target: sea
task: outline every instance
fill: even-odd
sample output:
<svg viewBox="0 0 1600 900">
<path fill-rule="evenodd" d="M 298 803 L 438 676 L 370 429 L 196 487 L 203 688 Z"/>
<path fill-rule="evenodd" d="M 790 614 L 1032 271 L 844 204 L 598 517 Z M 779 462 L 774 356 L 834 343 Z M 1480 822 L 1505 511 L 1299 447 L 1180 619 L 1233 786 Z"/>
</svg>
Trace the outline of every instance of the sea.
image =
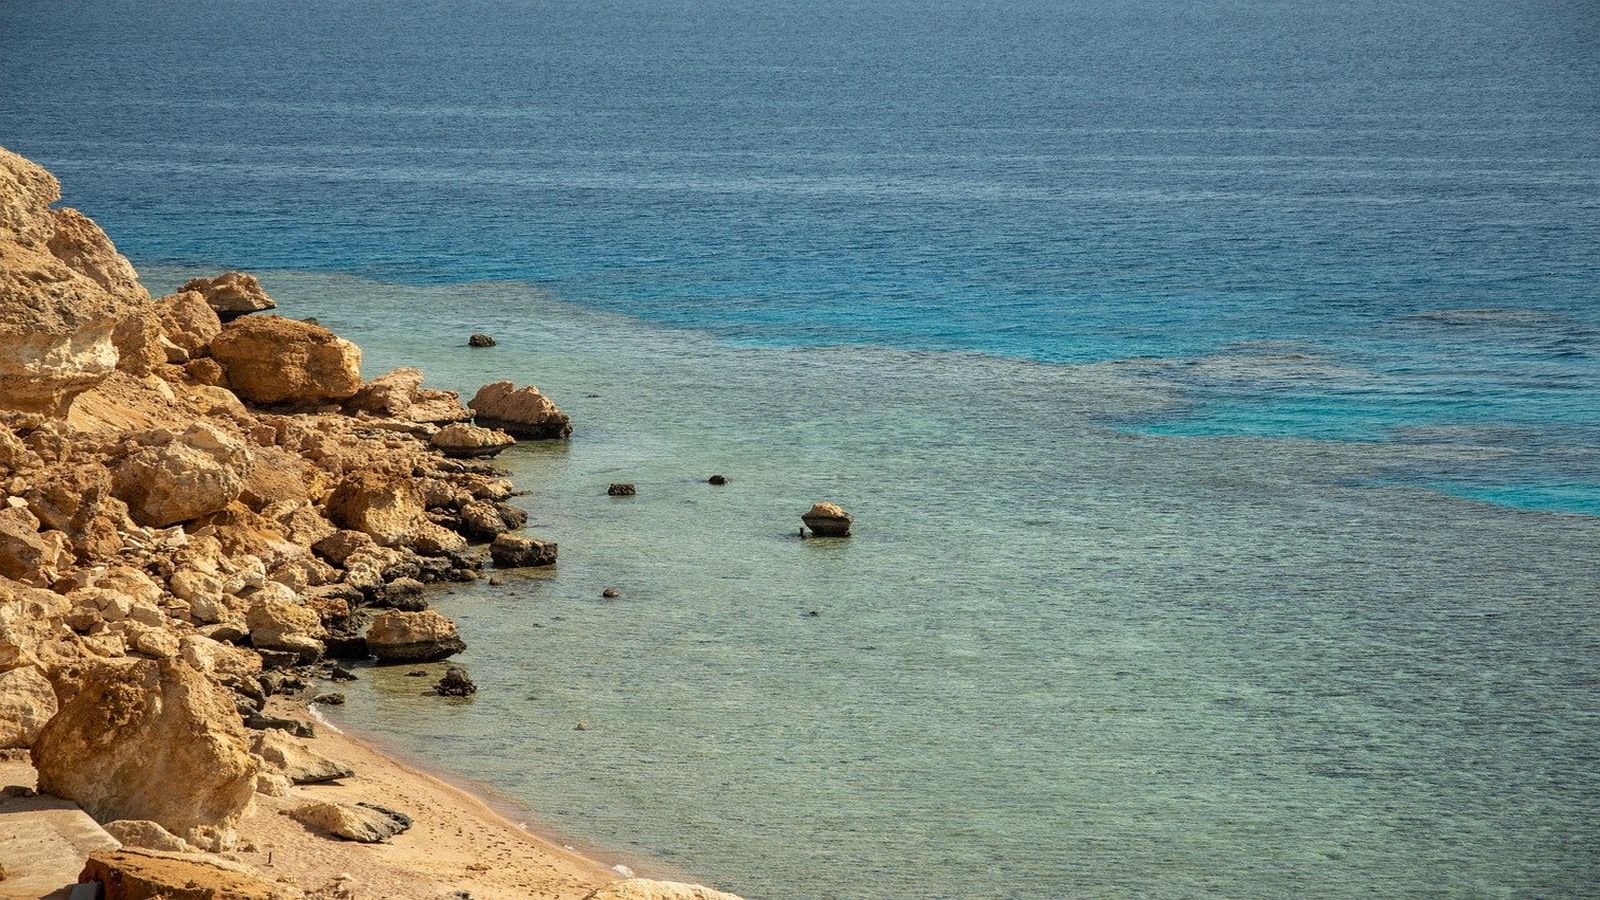
<svg viewBox="0 0 1600 900">
<path fill-rule="evenodd" d="M 364 667 L 329 720 L 490 792 L 538 830 L 642 873 L 692 878 L 755 898 L 1600 896 L 1600 7 L 1590 0 L 1190 0 L 208 0 L 8 0 L 0 5 L 0 143 L 55 171 L 69 204 L 97 219 L 158 293 L 229 267 L 258 273 L 287 316 L 313 317 L 363 346 L 366 375 L 416 364 L 434 386 L 466 392 L 499 378 L 540 386 L 574 417 L 570 441 L 522 444 L 504 454 L 536 536 L 560 543 L 558 565 L 438 592 L 432 603 L 460 623 L 477 696 L 446 701 L 401 668 Z M 799 514 L 824 499 L 855 514 L 852 538 L 801 540 Z"/>
</svg>

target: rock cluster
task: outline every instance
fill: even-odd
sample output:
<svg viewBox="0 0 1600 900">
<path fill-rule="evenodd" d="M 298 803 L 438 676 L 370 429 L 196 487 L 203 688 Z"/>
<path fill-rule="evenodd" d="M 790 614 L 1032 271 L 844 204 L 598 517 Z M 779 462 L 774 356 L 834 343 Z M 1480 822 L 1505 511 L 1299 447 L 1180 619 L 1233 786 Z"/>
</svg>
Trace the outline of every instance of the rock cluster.
<svg viewBox="0 0 1600 900">
<path fill-rule="evenodd" d="M 264 713 L 269 696 L 302 692 L 333 658 L 433 661 L 462 651 L 464 644 L 452 621 L 427 608 L 427 583 L 476 578 L 491 554 L 469 543 L 506 537 L 521 559 L 553 560 L 554 546 L 509 534 L 527 521 L 501 472 L 464 458 L 491 455 L 514 440 L 505 434 L 465 423 L 474 416 L 454 393 L 426 389 L 416 369 L 399 369 L 363 382 L 359 348 L 317 324 L 262 313 L 277 306 L 254 277 L 236 272 L 191 281 L 175 294 L 152 300 L 134 270 L 93 222 L 75 211 L 52 208 L 61 191 L 49 172 L 0 149 L 0 748 L 28 748 L 43 789 L 69 799 L 148 847 L 222 849 L 255 794 L 349 776 L 349 769 L 296 741 L 310 726 Z M 537 391 L 509 389 L 484 406 L 543 436 L 570 429 L 567 418 Z"/>
</svg>

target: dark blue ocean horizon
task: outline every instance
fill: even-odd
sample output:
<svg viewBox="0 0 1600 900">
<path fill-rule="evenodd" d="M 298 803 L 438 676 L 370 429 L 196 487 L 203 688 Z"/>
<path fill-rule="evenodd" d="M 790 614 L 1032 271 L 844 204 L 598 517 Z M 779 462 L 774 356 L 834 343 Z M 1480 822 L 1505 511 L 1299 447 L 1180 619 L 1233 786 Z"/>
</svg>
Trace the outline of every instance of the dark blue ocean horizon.
<svg viewBox="0 0 1600 900">
<path fill-rule="evenodd" d="M 1338 440 L 1478 440 L 1489 430 L 1501 455 L 1491 466 L 1405 473 L 1400 477 L 1506 505 L 1600 514 L 1600 14 L 1583 1 L 1515 8 L 1486 2 L 1289 5 L 1248 0 L 1183 5 L 1074 2 L 707 3 L 283 3 L 57 4 L 22 0 L 0 8 L 0 142 L 44 163 L 137 264 L 338 272 L 416 285 L 525 280 L 574 302 L 758 345 L 965 350 L 1053 363 L 1157 357 L 1190 382 L 1189 403 L 1166 418 L 1127 425 L 1166 434 L 1291 436 Z M 1219 356 L 1245 360 L 1222 369 L 1184 362 Z"/>
</svg>

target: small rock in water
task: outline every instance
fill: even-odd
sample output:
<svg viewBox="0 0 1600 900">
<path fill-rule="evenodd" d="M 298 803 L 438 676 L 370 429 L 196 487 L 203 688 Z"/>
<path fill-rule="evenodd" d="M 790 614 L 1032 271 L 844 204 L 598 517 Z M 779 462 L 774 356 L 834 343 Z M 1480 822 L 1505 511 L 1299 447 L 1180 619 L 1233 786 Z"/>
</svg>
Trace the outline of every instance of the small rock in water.
<svg viewBox="0 0 1600 900">
<path fill-rule="evenodd" d="M 314 697 L 312 702 L 327 705 L 342 705 L 347 701 L 344 694 L 335 692 L 321 695 Z"/>
<path fill-rule="evenodd" d="M 429 674 L 426 670 L 422 670 L 413 670 L 406 673 L 406 677 L 425 677 Z"/>
<path fill-rule="evenodd" d="M 820 611 L 813 609 L 806 613 L 807 617 L 820 617 Z"/>
<path fill-rule="evenodd" d="M 336 682 L 348 682 L 357 680 L 357 676 L 350 670 L 342 666 L 335 665 L 331 668 L 330 675 L 330 679 Z"/>
<path fill-rule="evenodd" d="M 443 677 L 434 688 L 434 693 L 443 696 L 465 697 L 475 693 L 477 688 L 464 669 L 457 666 L 450 666 Z"/>
<path fill-rule="evenodd" d="M 717 486 L 722 486 L 728 484 L 729 480 L 725 476 L 718 474 L 714 474 L 708 478 L 708 483 Z"/>
<path fill-rule="evenodd" d="M 609 599 L 616 598 L 621 595 L 617 588 L 609 587 L 602 590 L 602 597 Z"/>
<path fill-rule="evenodd" d="M 817 537 L 848 537 L 854 517 L 837 504 L 819 502 L 814 504 L 809 511 L 802 515 L 803 524 L 813 532 Z"/>
<path fill-rule="evenodd" d="M 505 582 L 504 578 L 500 576 L 492 576 L 488 579 L 488 583 L 492 586 L 503 586 Z"/>
<path fill-rule="evenodd" d="M 589 726 L 587 722 L 579 721 L 575 726 L 574 730 L 579 731 L 585 731 L 589 730 Z"/>
<path fill-rule="evenodd" d="M 468 347 L 483 348 L 496 346 L 496 340 L 492 337 L 486 334 L 480 333 L 474 333 L 469 338 L 468 343 Z"/>
<path fill-rule="evenodd" d="M 609 485 L 607 493 L 611 496 L 632 496 L 636 494 L 636 488 L 634 484 L 628 483 L 613 483 Z"/>
</svg>

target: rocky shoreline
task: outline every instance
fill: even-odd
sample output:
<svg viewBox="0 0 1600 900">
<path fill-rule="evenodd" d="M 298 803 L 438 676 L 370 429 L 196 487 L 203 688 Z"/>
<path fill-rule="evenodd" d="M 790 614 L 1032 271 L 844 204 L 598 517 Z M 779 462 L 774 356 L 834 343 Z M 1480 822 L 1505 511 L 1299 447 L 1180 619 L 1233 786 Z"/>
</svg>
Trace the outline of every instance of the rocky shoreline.
<svg viewBox="0 0 1600 900">
<path fill-rule="evenodd" d="M 350 676 L 339 661 L 407 663 L 445 659 L 466 647 L 453 622 L 427 607 L 426 584 L 478 579 L 486 568 L 553 565 L 557 544 L 517 532 L 527 519 L 504 472 L 483 461 L 520 440 L 560 440 L 572 433 L 570 419 L 535 388 L 507 381 L 485 386 L 466 406 L 455 393 L 425 389 L 421 371 L 404 368 L 364 381 L 359 348 L 315 323 L 273 314 L 276 304 L 254 277 L 236 272 L 190 282 L 171 296 L 153 298 L 104 232 L 80 212 L 55 208 L 60 186 L 45 169 L 0 148 L 0 748 L 31 763 L 39 791 L 77 805 L 122 849 L 88 853 L 80 880 L 101 882 L 108 900 L 166 892 L 175 897 L 415 896 L 402 878 L 385 888 L 316 883 L 269 877 L 244 861 L 259 845 L 240 829 L 270 805 L 307 840 L 331 842 L 347 857 L 405 842 L 416 812 L 389 806 L 386 792 L 360 798 L 361 773 L 311 747 L 316 728 L 293 712 L 324 680 Z M 520 895 L 608 897 L 730 897 L 698 886 L 630 879 L 617 882 L 568 866 L 558 886 Z M 315 785 L 356 787 L 333 800 L 313 797 Z M 26 871 L 0 870 L 0 896 Z M 14 785 L 11 796 L 26 796 L 34 785 Z M 441 690 L 462 690 L 462 676 Z"/>
</svg>

